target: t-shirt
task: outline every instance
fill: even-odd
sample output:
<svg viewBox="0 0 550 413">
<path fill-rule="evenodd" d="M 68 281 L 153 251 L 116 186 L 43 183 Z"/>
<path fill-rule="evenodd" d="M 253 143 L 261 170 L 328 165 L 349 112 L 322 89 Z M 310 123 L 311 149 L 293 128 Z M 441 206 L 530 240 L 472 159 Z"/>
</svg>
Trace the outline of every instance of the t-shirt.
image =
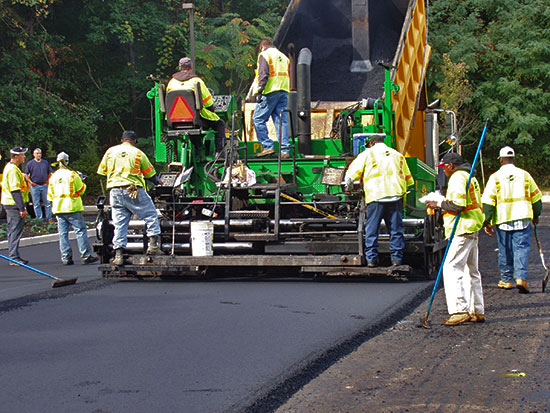
<svg viewBox="0 0 550 413">
<path fill-rule="evenodd" d="M 43 185 L 47 182 L 49 174 L 53 171 L 48 161 L 43 159 L 39 163 L 34 159 L 27 162 L 25 171 L 29 176 L 32 182 L 39 185 Z"/>
</svg>

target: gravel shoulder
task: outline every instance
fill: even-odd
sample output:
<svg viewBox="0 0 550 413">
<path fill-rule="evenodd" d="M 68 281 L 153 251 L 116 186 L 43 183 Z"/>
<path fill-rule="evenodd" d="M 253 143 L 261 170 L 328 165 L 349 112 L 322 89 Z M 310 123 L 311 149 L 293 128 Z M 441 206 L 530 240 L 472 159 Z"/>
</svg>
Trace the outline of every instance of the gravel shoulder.
<svg viewBox="0 0 550 413">
<path fill-rule="evenodd" d="M 277 412 L 527 412 L 550 412 L 550 311 L 550 283 L 545 293 L 541 292 L 541 281 L 545 274 L 533 234 L 531 245 L 529 285 L 532 292 L 527 295 L 518 293 L 516 289 L 506 291 L 496 288 L 499 278 L 497 263 L 496 240 L 483 234 L 480 237 L 480 269 L 482 274 L 487 321 L 483 324 L 470 323 L 453 327 L 442 326 L 441 322 L 447 315 L 443 288 L 436 293 L 430 314 L 431 330 L 420 328 L 420 321 L 425 314 L 428 303 L 427 299 L 408 316 L 389 329 L 358 347 L 356 351 L 340 360 L 305 386 L 279 408 Z M 546 260 L 550 262 L 550 208 L 546 205 L 538 230 Z"/>
</svg>

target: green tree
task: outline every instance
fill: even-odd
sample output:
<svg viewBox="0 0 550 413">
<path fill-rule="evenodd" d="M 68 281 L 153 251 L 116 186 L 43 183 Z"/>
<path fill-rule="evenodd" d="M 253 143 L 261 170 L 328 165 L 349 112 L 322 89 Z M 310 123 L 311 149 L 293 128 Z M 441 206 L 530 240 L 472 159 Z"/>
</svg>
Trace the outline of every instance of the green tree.
<svg viewBox="0 0 550 413">
<path fill-rule="evenodd" d="M 548 186 L 548 172 L 536 166 L 545 162 L 550 154 L 550 144 L 546 135 L 550 122 L 550 9 L 546 0 L 437 0 L 430 3 L 430 41 L 434 49 L 430 72 L 432 91 L 443 84 L 443 54 L 448 54 L 453 62 L 466 64 L 470 69 L 466 76 L 472 89 L 471 97 L 466 100 L 464 109 L 473 113 L 477 112 L 480 120 L 490 119 L 491 123 L 484 150 L 491 167 L 495 168 L 498 149 L 505 145 L 513 145 L 520 157 L 519 163 L 533 172 L 541 182 Z M 479 122 L 477 128 L 464 132 L 463 137 L 473 143 L 480 135 L 483 122 Z"/>
</svg>

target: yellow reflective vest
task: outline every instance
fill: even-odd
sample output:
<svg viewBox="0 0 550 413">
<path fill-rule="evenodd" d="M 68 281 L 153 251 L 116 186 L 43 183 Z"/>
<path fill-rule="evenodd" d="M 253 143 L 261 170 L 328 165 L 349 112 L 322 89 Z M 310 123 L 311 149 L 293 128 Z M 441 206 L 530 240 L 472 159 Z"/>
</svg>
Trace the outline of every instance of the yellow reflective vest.
<svg viewBox="0 0 550 413">
<path fill-rule="evenodd" d="M 144 177 L 149 178 L 155 175 L 156 171 L 146 155 L 139 149 L 135 147 L 129 142 L 125 142 L 119 145 L 111 147 L 106 151 L 98 168 L 97 173 L 101 175 L 107 176 L 107 188 L 109 188 L 131 185 L 136 185 L 145 189 L 145 184 Z"/>
<path fill-rule="evenodd" d="M 52 214 L 70 213 L 83 211 L 83 204 L 81 196 L 85 193 L 86 187 L 78 173 L 61 166 L 57 171 L 53 173 L 49 180 L 48 189 L 48 198 L 52 203 Z"/>
<path fill-rule="evenodd" d="M 358 155 L 350 165 L 346 173 L 346 177 L 354 181 L 361 177 L 365 196 L 365 200 L 367 204 L 380 199 L 392 196 L 404 196 L 408 186 L 412 186 L 414 182 L 406 161 L 403 155 L 383 143 L 377 143 L 373 146 L 366 149 Z"/>
<path fill-rule="evenodd" d="M 19 190 L 21 192 L 23 201 L 28 203 L 29 195 L 29 185 L 19 167 L 9 161 L 5 166 L 3 172 L 2 181 L 1 204 L 10 206 L 16 204 L 11 192 Z"/>
<path fill-rule="evenodd" d="M 207 109 L 213 105 L 213 98 L 210 92 L 201 78 L 197 77 L 193 77 L 183 82 L 173 78 L 170 80 L 167 86 L 167 92 L 171 90 L 194 90 L 195 84 L 199 82 L 202 99 L 203 107 L 200 112 L 200 116 L 205 119 L 213 121 L 216 121 L 220 119 L 218 115 L 214 112 Z"/>
<path fill-rule="evenodd" d="M 472 177 L 468 191 L 466 191 L 466 186 L 469 176 L 469 172 L 462 170 L 457 170 L 449 178 L 446 197 L 445 199 L 450 201 L 457 205 L 466 208 L 461 212 L 460 217 L 456 230 L 455 235 L 463 235 L 477 232 L 483 227 L 484 217 L 481 204 L 481 197 L 479 184 L 475 177 Z M 448 211 L 444 211 L 443 217 L 445 232 L 445 236 L 449 238 L 453 228 L 456 219 L 457 213 Z"/>
<path fill-rule="evenodd" d="M 269 78 L 262 92 L 263 95 L 278 91 L 284 91 L 289 92 L 290 88 L 289 77 L 289 58 L 273 46 L 258 54 L 257 69 L 259 66 L 259 59 L 261 55 L 266 61 L 269 67 Z M 256 80 L 258 76 L 258 69 L 256 71 Z"/>
<path fill-rule="evenodd" d="M 482 203 L 496 207 L 491 224 L 496 225 L 508 222 L 526 219 L 533 219 L 533 213 L 532 204 L 538 202 L 542 197 L 542 193 L 529 173 L 511 164 L 505 164 L 496 172 L 490 176 L 486 187 L 482 197 Z"/>
</svg>

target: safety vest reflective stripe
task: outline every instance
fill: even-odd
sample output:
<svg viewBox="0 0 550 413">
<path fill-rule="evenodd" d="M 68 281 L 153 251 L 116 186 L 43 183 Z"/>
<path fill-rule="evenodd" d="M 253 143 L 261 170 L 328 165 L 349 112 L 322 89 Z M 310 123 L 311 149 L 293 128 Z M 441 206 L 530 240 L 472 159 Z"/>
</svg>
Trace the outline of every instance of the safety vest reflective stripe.
<svg viewBox="0 0 550 413">
<path fill-rule="evenodd" d="M 476 209 L 478 209 L 482 211 L 482 207 L 477 201 L 477 199 L 474 186 L 470 183 L 469 193 L 471 201 L 471 204 L 466 206 L 466 207 L 462 212 L 462 213 L 470 211 Z M 456 215 L 459 213 L 450 211 L 445 211 L 443 215 Z M 466 194 L 457 194 L 458 198 L 464 199 L 466 198 Z"/>
<path fill-rule="evenodd" d="M 149 167 L 142 171 L 142 174 L 145 175 L 151 171 L 152 169 L 153 171 L 153 166 L 152 163 Z"/>
<path fill-rule="evenodd" d="M 267 94 L 277 91 L 284 91 L 288 92 L 290 88 L 289 81 L 289 73 L 288 69 L 289 65 L 289 59 L 285 55 L 275 48 L 272 47 L 260 53 L 258 57 L 258 67 L 260 55 L 264 58 L 269 67 L 269 77 L 262 93 Z"/>
</svg>

